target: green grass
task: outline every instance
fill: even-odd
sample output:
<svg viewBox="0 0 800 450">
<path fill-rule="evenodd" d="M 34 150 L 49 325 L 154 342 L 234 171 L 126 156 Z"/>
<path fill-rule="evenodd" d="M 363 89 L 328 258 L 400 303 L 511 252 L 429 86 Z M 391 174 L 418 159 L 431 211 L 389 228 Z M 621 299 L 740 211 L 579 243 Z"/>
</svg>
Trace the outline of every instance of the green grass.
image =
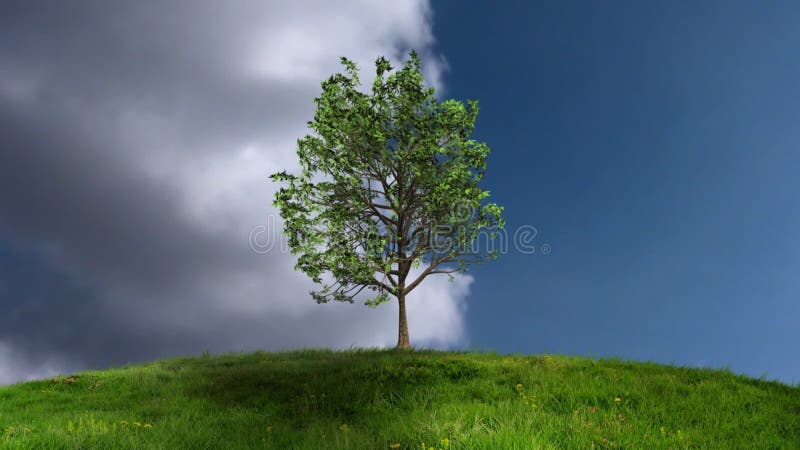
<svg viewBox="0 0 800 450">
<path fill-rule="evenodd" d="M 735 375 L 727 370 L 696 369 L 609 359 L 598 360 L 563 356 L 503 356 L 496 353 L 375 350 L 303 350 L 294 352 L 238 354 L 164 360 L 142 365 L 102 371 L 92 371 L 0 388 L 0 448 L 41 449 L 215 449 L 235 448 L 318 449 L 390 449 L 393 443 L 401 449 L 438 449 L 583 449 L 598 448 L 657 449 L 709 448 L 800 449 L 800 387 Z"/>
</svg>

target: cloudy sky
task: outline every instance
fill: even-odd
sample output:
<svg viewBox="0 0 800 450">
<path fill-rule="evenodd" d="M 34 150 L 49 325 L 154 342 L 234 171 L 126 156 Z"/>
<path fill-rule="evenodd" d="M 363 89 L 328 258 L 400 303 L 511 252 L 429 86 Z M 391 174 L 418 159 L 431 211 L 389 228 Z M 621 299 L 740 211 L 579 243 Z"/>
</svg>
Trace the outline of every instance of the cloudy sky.
<svg viewBox="0 0 800 450">
<path fill-rule="evenodd" d="M 477 98 L 482 105 L 475 136 L 493 147 L 485 185 L 507 212 L 509 253 L 450 284 L 445 277 L 428 279 L 408 300 L 412 344 L 426 347 L 492 349 L 500 352 L 581 354 L 713 366 L 787 382 L 800 381 L 800 277 L 800 214 L 796 170 L 799 166 L 800 68 L 800 10 L 794 4 L 704 3 L 692 7 L 618 2 L 602 8 L 590 2 L 461 6 L 461 2 L 293 1 L 183 1 L 145 2 L 77 0 L 58 2 L 11 0 L 0 8 L 0 383 L 169 356 L 228 351 L 306 347 L 392 346 L 396 341 L 397 305 L 317 304 L 307 295 L 312 283 L 293 271 L 294 258 L 281 249 L 270 172 L 296 167 L 295 141 L 305 133 L 322 80 L 341 69 L 338 58 L 346 55 L 371 75 L 375 58 L 382 55 L 398 64 L 413 47 L 422 55 L 425 76 L 441 98 Z M 514 251 L 514 231 L 535 228 L 531 252 Z M 269 251 L 252 251 L 253 229 L 259 246 L 275 244 Z"/>
</svg>

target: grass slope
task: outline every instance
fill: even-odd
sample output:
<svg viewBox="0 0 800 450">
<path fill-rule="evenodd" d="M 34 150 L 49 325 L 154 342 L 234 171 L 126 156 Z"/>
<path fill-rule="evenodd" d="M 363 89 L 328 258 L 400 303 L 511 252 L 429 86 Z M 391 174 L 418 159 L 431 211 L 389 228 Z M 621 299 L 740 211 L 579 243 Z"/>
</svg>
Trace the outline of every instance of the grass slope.
<svg viewBox="0 0 800 450">
<path fill-rule="evenodd" d="M 726 371 L 560 356 L 504 356 L 493 353 L 377 350 L 304 350 L 295 352 L 238 354 L 164 360 L 142 365 L 0 387 L 0 448 L 43 449 L 214 449 L 235 448 L 316 449 L 488 449 L 616 448 L 643 449 L 721 448 L 785 449 L 800 448 L 800 388 L 736 375 Z"/>
</svg>

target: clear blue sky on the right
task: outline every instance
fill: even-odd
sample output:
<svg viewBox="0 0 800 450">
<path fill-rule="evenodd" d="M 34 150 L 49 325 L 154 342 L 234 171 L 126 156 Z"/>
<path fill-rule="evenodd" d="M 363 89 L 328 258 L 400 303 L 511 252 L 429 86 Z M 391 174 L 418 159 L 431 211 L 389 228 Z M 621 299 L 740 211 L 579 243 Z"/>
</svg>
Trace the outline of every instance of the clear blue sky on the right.
<svg viewBox="0 0 800 450">
<path fill-rule="evenodd" d="M 729 367 L 733 372 L 800 384 L 800 44 L 800 2 L 637 2 L 482 2 L 434 1 L 434 29 L 439 49 L 449 63 L 443 98 L 478 98 L 481 108 L 474 136 L 492 146 L 485 181 L 495 200 L 506 208 L 507 230 L 512 233 L 524 224 L 537 227 L 537 254 L 522 254 L 512 249 L 497 261 L 470 270 L 476 277 L 467 312 L 470 346 L 508 353 L 556 353 L 619 357 L 692 366 Z M 550 255 L 540 253 L 543 243 L 553 246 Z"/>
</svg>

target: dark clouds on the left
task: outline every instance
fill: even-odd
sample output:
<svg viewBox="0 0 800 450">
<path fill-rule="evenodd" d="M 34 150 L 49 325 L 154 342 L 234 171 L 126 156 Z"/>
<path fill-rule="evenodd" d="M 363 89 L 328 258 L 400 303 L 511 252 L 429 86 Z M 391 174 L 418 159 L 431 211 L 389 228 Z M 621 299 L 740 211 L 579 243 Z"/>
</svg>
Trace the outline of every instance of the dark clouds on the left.
<svg viewBox="0 0 800 450">
<path fill-rule="evenodd" d="M 437 85 L 443 64 L 431 53 L 430 12 L 427 2 L 409 1 L 388 7 L 357 2 L 238 2 L 227 4 L 197 1 L 135 2 L 84 1 L 64 2 L 6 1 L 0 7 L 0 307 L 0 383 L 51 373 L 201 351 L 304 346 L 388 345 L 393 339 L 396 306 L 370 310 L 361 305 L 317 305 L 308 298 L 309 281 L 292 271 L 293 258 L 276 250 L 262 255 L 250 250 L 247 232 L 275 212 L 269 204 L 274 188 L 265 175 L 294 165 L 294 141 L 304 133 L 321 80 L 339 69 L 338 56 L 352 56 L 367 74 L 376 55 L 399 59 L 412 47 L 423 53 L 427 78 Z M 462 307 L 471 279 L 465 276 L 452 286 L 436 280 L 416 296 L 428 305 L 412 314 L 412 340 L 450 345 L 463 339 Z"/>
</svg>

